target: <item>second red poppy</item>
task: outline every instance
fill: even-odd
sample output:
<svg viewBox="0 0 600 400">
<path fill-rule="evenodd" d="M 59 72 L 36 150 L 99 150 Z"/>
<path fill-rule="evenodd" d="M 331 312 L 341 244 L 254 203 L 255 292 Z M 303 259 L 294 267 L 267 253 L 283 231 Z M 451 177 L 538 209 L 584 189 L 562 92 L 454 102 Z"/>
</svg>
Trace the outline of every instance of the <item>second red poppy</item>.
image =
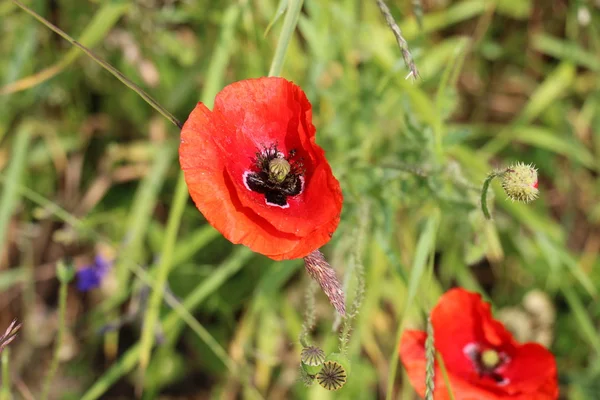
<svg viewBox="0 0 600 400">
<path fill-rule="evenodd" d="M 558 398 L 557 370 L 554 356 L 541 345 L 534 343 L 519 344 L 499 321 L 493 319 L 489 304 L 483 302 L 479 294 L 469 292 L 463 289 L 452 289 L 442 296 L 431 314 L 436 349 L 442 357 L 447 371 L 452 392 L 456 400 L 554 400 Z M 401 342 L 400 357 L 407 371 L 409 378 L 417 393 L 424 397 L 425 389 L 425 347 L 426 333 L 421 331 L 405 331 Z M 434 399 L 439 400 L 450 400 L 449 390 L 443 378 L 442 372 L 436 362 L 435 375 L 435 388 Z"/>
</svg>

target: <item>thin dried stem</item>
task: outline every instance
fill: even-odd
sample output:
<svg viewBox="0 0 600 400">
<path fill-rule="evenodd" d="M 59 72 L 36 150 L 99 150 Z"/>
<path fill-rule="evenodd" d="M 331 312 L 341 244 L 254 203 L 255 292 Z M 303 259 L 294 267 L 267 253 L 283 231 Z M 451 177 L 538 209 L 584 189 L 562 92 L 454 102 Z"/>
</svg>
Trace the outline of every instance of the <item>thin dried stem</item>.
<svg viewBox="0 0 600 400">
<path fill-rule="evenodd" d="M 54 25 L 31 9 L 17 0 L 12 0 L 14 4 L 15 4 L 54 32 L 82 51 L 128 87 L 134 91 L 146 102 L 172 123 L 180 129 L 183 127 L 182 123 L 169 112 L 161 105 L 142 89 L 125 76 L 115 68 L 99 57 L 94 53 L 56 26 Z"/>
<path fill-rule="evenodd" d="M 426 371 L 425 394 L 425 400 L 434 400 L 435 380 L 435 355 L 436 353 L 434 339 L 434 333 L 430 315 L 427 320 L 427 337 L 425 345 L 426 349 Z"/>
<path fill-rule="evenodd" d="M 418 71 L 415 64 L 409 49 L 407 41 L 405 40 L 399 27 L 391 13 L 389 8 L 383 0 L 375 0 L 388 25 L 392 31 L 396 39 L 406 66 L 410 72 L 407 76 L 407 80 L 410 77 L 414 79 L 419 77 Z"/>
<path fill-rule="evenodd" d="M 421 0 L 412 0 L 413 13 L 414 13 L 420 30 L 422 31 L 423 29 L 423 6 Z"/>
<path fill-rule="evenodd" d="M 345 307 L 344 293 L 333 269 L 325 259 L 323 255 L 319 250 L 315 250 L 304 258 L 305 263 L 305 267 L 309 275 L 319 283 L 322 289 L 329 299 L 331 303 L 340 315 L 345 316 L 346 312 Z"/>
</svg>

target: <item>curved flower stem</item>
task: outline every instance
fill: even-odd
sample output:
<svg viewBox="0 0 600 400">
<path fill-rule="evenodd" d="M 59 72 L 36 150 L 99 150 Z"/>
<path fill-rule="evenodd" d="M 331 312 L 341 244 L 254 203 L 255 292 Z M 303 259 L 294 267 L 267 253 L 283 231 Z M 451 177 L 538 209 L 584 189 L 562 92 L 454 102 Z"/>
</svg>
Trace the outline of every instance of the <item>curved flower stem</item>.
<svg viewBox="0 0 600 400">
<path fill-rule="evenodd" d="M 286 53 L 294 31 L 296 27 L 303 4 L 303 0 L 289 0 L 288 7 L 280 36 L 271 65 L 268 76 L 280 76 Z"/>
<path fill-rule="evenodd" d="M 492 219 L 488 209 L 487 204 L 487 195 L 488 189 L 493 179 L 502 175 L 502 172 L 497 171 L 493 171 L 488 175 L 483 184 L 481 192 L 481 205 L 482 211 L 486 219 Z"/>
<path fill-rule="evenodd" d="M 15 4 L 57 34 L 82 51 L 127 86 L 138 94 L 145 101 L 162 115 L 170 121 L 176 126 L 181 129 L 183 124 L 178 120 L 168 111 L 142 89 L 105 61 L 103 60 L 86 47 L 81 44 L 59 28 L 17 0 L 12 0 L 14 4 Z"/>
<path fill-rule="evenodd" d="M 44 400 L 48 399 L 49 390 L 57 370 L 59 362 L 59 355 L 63 341 L 64 336 L 66 329 L 66 312 L 68 288 L 69 279 L 60 279 L 59 297 L 58 304 L 58 329 L 52 361 L 45 379 L 42 392 L 41 399 Z"/>
</svg>

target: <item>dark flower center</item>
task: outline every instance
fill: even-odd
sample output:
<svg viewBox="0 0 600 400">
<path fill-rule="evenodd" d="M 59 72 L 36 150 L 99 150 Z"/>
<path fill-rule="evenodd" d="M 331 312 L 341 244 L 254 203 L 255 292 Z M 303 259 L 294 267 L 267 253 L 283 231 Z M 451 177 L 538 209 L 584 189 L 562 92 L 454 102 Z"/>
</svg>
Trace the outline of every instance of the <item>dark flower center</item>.
<svg viewBox="0 0 600 400">
<path fill-rule="evenodd" d="M 478 345 L 474 344 L 466 345 L 464 352 L 471 360 L 476 371 L 480 377 L 487 377 L 492 379 L 499 385 L 504 385 L 510 382 L 508 379 L 504 377 L 500 371 L 502 366 L 509 362 L 510 358 L 504 353 L 491 348 L 483 349 Z"/>
<path fill-rule="evenodd" d="M 264 195 L 266 200 L 267 204 L 284 208 L 290 207 L 286 200 L 290 196 L 295 196 L 299 194 L 303 191 L 304 183 L 304 170 L 302 162 L 296 159 L 296 152 L 293 148 L 289 153 L 287 157 L 277 149 L 277 145 L 273 145 L 256 153 L 256 157 L 254 161 L 254 170 L 245 172 L 243 178 L 245 186 L 250 190 Z"/>
</svg>

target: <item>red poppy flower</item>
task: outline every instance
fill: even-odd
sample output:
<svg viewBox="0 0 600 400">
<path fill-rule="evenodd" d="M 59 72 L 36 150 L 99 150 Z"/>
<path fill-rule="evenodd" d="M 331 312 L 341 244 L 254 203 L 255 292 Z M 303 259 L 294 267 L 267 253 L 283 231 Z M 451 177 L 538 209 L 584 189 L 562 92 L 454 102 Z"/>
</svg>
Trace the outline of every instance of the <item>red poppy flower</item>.
<svg viewBox="0 0 600 400">
<path fill-rule="evenodd" d="M 442 357 L 447 371 L 451 388 L 456 400 L 553 400 L 558 398 L 557 371 L 554 357 L 548 350 L 536 343 L 519 344 L 499 321 L 493 319 L 489 304 L 483 302 L 480 295 L 460 289 L 453 289 L 444 294 L 432 312 L 431 319 L 434 331 L 435 347 Z M 406 331 L 401 340 L 400 357 L 408 373 L 409 378 L 419 395 L 424 396 L 426 363 L 424 347 L 427 333 L 420 331 Z M 435 372 L 435 388 L 434 399 L 439 400 L 449 400 L 450 398 L 441 370 L 436 363 Z"/>
<path fill-rule="evenodd" d="M 179 151 L 180 162 L 191 197 L 206 219 L 231 242 L 244 245 L 275 260 L 299 258 L 306 256 L 329 241 L 339 222 L 342 200 L 340 185 L 333 175 L 322 149 L 315 142 L 316 130 L 312 123 L 311 105 L 303 91 L 296 85 L 282 78 L 270 77 L 239 81 L 224 88 L 216 97 L 213 110 L 209 110 L 204 104 L 198 103 L 183 126 Z"/>
</svg>

